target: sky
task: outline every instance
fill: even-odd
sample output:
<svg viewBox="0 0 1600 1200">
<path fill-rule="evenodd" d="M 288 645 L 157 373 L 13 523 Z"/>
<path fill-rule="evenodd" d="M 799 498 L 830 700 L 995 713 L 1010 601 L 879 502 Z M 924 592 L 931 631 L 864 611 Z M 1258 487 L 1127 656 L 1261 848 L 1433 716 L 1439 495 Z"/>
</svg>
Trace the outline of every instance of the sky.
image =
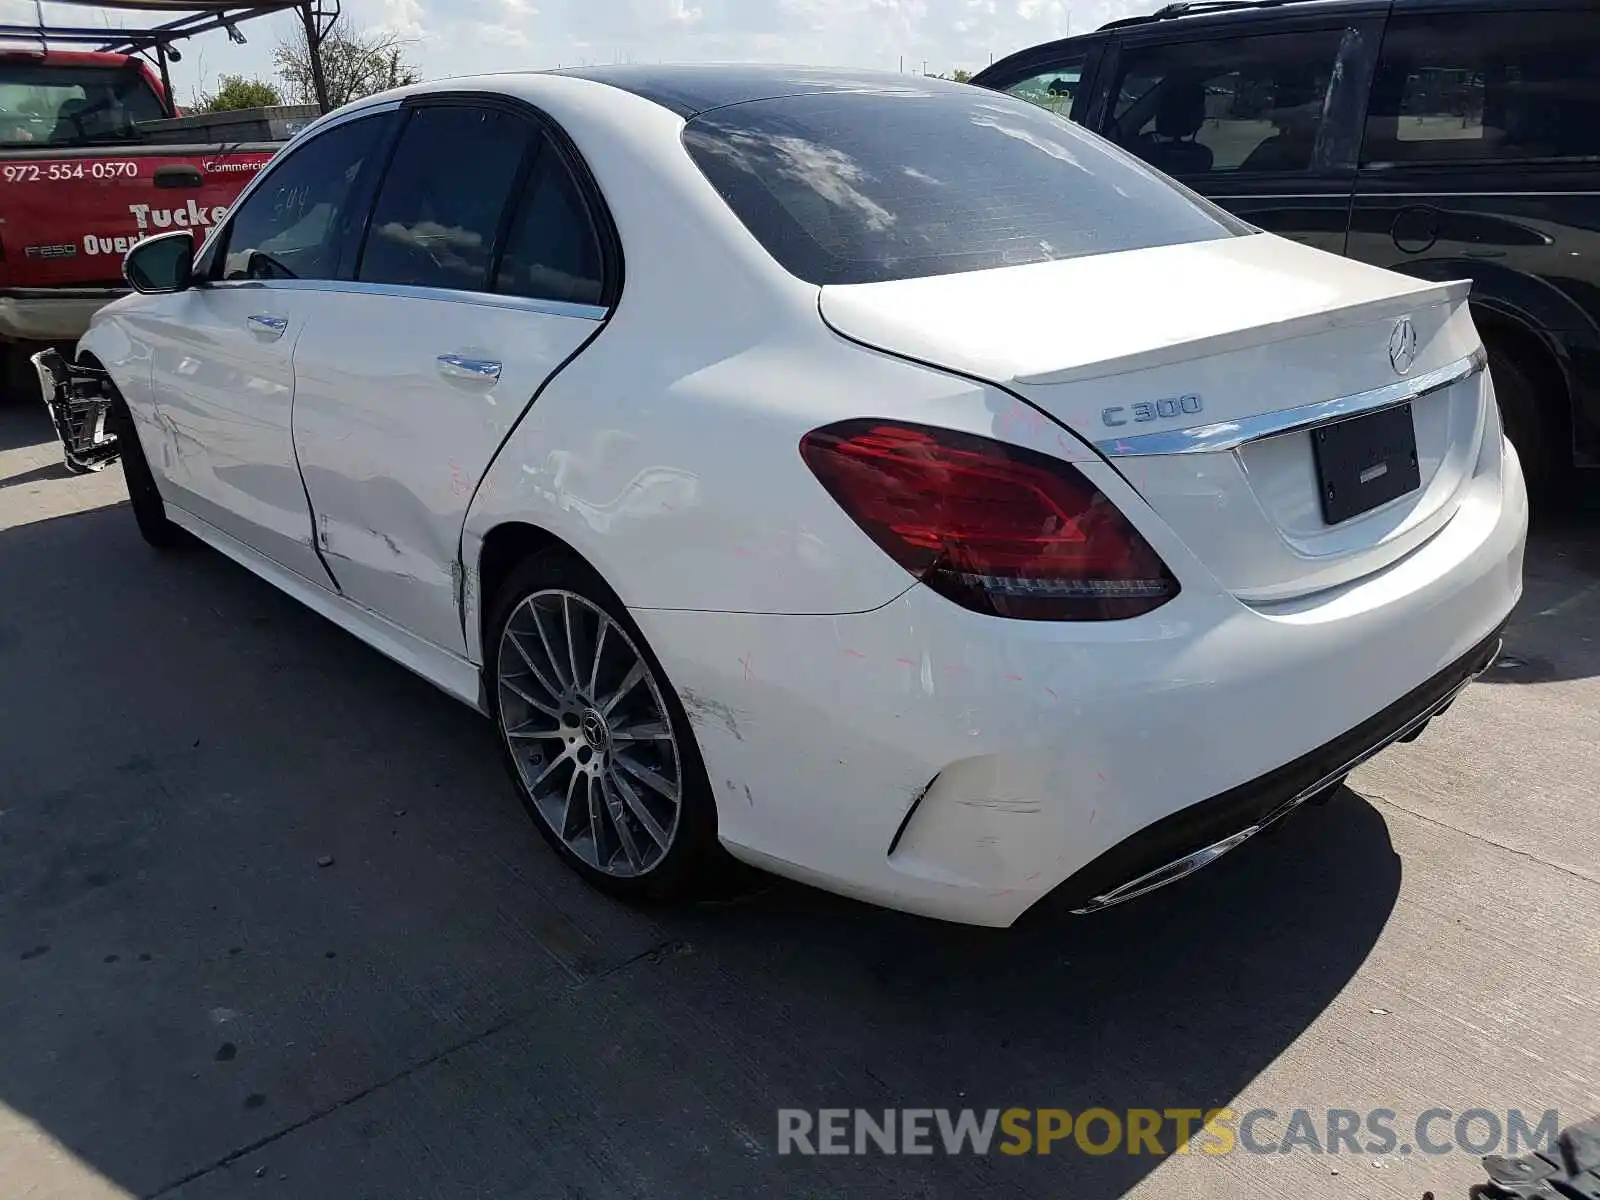
<svg viewBox="0 0 1600 1200">
<path fill-rule="evenodd" d="M 1016 49 L 1094 28 L 1115 17 L 1152 10 L 1161 0 L 344 0 L 345 17 L 362 27 L 387 29 L 411 41 L 407 52 L 427 79 L 485 71 L 624 61 L 770 61 L 897 70 L 943 72 L 958 68 L 975 70 Z M 191 103 L 224 73 L 271 77 L 271 47 L 293 30 L 293 16 L 273 16 L 242 26 L 249 44 L 235 47 L 219 32 L 194 39 L 173 72 L 179 104 Z M 47 23 L 129 25 L 148 16 L 44 4 Z M 0 22 L 32 22 L 33 0 L 0 0 Z"/>
</svg>

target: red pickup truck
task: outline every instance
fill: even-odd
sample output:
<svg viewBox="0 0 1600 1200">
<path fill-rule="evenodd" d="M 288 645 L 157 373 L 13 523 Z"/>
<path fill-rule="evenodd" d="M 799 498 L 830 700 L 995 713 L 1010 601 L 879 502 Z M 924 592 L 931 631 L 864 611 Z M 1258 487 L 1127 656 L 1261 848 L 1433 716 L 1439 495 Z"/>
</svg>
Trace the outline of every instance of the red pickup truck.
<svg viewBox="0 0 1600 1200">
<path fill-rule="evenodd" d="M 117 53 L 0 47 L 0 356 L 4 356 L 4 391 L 31 393 L 36 386 L 27 356 L 43 344 L 71 344 L 84 332 L 95 309 L 126 291 L 120 272 L 125 251 L 140 237 L 187 226 L 201 239 L 279 146 L 273 143 L 160 144 L 141 135 L 140 124 L 175 116 L 159 79 L 140 57 Z"/>
</svg>

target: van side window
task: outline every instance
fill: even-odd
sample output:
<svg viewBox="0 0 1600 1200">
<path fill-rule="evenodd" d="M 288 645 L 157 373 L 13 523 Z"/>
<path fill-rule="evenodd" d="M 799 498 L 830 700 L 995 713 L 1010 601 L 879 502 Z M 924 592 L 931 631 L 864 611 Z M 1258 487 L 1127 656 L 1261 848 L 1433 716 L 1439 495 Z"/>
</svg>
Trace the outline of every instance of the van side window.
<svg viewBox="0 0 1600 1200">
<path fill-rule="evenodd" d="M 1169 175 L 1188 177 L 1240 172 L 1309 172 L 1314 165 L 1325 100 L 1342 39 L 1341 30 L 1331 29 L 1201 42 L 1131 47 L 1123 52 L 1107 136 Z"/>
<path fill-rule="evenodd" d="M 1565 160 L 1600 157 L 1600 17 L 1592 10 L 1397 15 L 1391 19 L 1381 53 L 1362 153 L 1362 165 Z"/>
<path fill-rule="evenodd" d="M 1074 104 L 1080 91 L 1087 56 L 1080 55 L 1059 62 L 1049 70 L 1014 83 L 1005 89 L 1008 94 L 1027 101 L 1065 118 L 1072 119 Z"/>
</svg>

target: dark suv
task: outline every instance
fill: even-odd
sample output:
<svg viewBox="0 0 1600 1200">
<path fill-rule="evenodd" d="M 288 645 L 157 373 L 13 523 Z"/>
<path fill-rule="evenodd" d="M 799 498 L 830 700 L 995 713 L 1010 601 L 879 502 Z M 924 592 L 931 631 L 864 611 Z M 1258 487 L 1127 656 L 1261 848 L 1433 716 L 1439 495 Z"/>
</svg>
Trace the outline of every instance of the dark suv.
<svg viewBox="0 0 1600 1200">
<path fill-rule="evenodd" d="M 1579 467 L 1600 467 L 1600 0 L 1249 0 L 1169 5 L 1153 15 L 1112 22 L 1097 32 L 1013 54 L 980 74 L 973 82 L 1034 101 L 1090 127 L 1264 230 L 1429 280 L 1472 279 L 1474 315 L 1487 346 L 1507 432 L 1519 450 L 1532 492 L 1550 495 Z"/>
</svg>

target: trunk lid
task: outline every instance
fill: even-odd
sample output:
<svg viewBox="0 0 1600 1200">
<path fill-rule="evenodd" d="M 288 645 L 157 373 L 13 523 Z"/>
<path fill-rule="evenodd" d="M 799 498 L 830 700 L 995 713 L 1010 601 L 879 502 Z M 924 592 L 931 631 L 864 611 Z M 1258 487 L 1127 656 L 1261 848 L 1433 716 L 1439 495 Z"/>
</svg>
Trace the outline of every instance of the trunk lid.
<svg viewBox="0 0 1600 1200">
<path fill-rule="evenodd" d="M 1026 399 L 1102 452 L 1224 586 L 1247 603 L 1273 603 L 1316 592 L 1379 570 L 1419 545 L 1450 520 L 1471 478 L 1488 421 L 1490 392 L 1464 283 L 1431 283 L 1380 270 L 1263 234 L 979 272 L 821 289 L 821 315 L 836 331 L 861 343 L 998 383 Z M 1322 494 L 1330 479 L 1350 497 L 1406 489 L 1366 511 L 1329 522 Z M 1377 410 L 1390 413 L 1377 437 L 1400 456 L 1362 468 L 1370 430 L 1336 424 Z M 1402 404 L 1409 403 L 1416 450 L 1416 487 L 1406 475 Z"/>
</svg>

